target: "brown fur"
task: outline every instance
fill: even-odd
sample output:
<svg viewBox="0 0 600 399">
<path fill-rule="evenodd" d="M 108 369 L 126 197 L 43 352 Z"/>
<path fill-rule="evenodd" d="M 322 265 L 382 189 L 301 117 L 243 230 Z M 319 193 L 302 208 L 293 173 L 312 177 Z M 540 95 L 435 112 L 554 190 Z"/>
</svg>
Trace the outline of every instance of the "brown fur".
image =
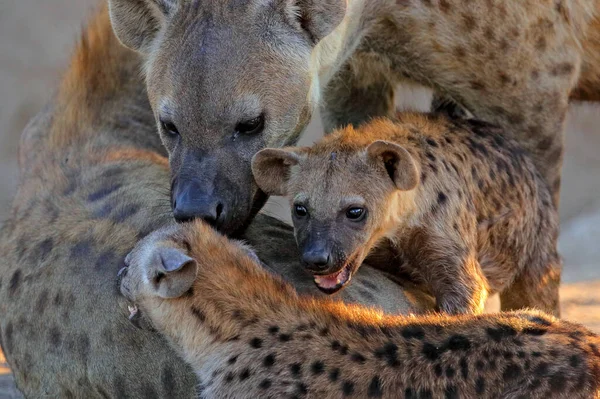
<svg viewBox="0 0 600 399">
<path fill-rule="evenodd" d="M 253 168 L 258 185 L 269 194 L 289 195 L 292 208 L 303 205 L 308 215 L 293 217 L 300 252 L 312 251 L 314 246 L 327 248 L 330 261 L 328 268 L 314 273 L 332 276 L 342 271 L 355 272 L 370 252 L 384 270 L 400 277 L 410 274 L 434 295 L 441 310 L 453 313 L 482 312 L 488 293 L 501 292 L 503 309 L 536 308 L 559 315 L 558 287 L 560 282 L 561 262 L 555 248 L 558 235 L 558 215 L 552 203 L 549 190 L 527 155 L 513 140 L 506 140 L 504 132 L 494 126 L 476 121 L 453 121 L 441 116 L 407 113 L 398 115 L 399 121 L 376 120 L 355 130 L 351 127 L 333 133 L 311 147 L 261 151 L 255 157 Z M 346 217 L 347 210 L 357 208 L 366 213 L 363 219 L 355 221 Z"/>
<path fill-rule="evenodd" d="M 128 258 L 129 266 L 121 284 L 122 293 L 138 306 L 141 313 L 171 344 L 194 369 L 198 377 L 203 397 L 246 398 L 250 397 L 379 398 L 417 397 L 506 398 L 600 398 L 600 338 L 584 328 L 534 311 L 510 312 L 490 315 L 449 317 L 435 314 L 417 317 L 389 317 L 371 309 L 300 297 L 286 284 L 268 275 L 247 256 L 245 250 L 199 223 L 181 228 L 162 230 L 140 243 Z M 191 289 L 184 295 L 174 299 L 162 299 L 155 288 L 166 280 L 187 281 L 181 274 L 184 269 L 197 275 L 196 279 L 186 284 Z M 181 270 L 164 273 L 164 265 L 176 250 L 188 260 Z"/>
<path fill-rule="evenodd" d="M 196 380 L 192 371 L 157 333 L 138 329 L 126 320 L 127 304 L 116 288 L 115 275 L 123 265 L 123 259 L 139 239 L 155 229 L 173 223 L 170 208 L 168 160 L 159 137 L 140 72 L 141 60 L 137 54 L 121 46 L 113 35 L 107 14 L 104 8 L 91 22 L 60 87 L 57 97 L 29 124 L 22 137 L 19 157 L 20 183 L 9 218 L 0 232 L 0 343 L 14 374 L 18 388 L 29 398 L 149 398 L 196 397 Z M 319 295 L 309 276 L 301 271 L 291 228 L 260 214 L 244 235 L 269 269 L 290 281 L 303 293 Z M 405 290 L 374 270 L 365 268 L 365 273 L 357 282 L 356 288 L 339 299 L 380 307 L 391 313 L 418 312 L 429 306 L 428 298 L 416 290 Z"/>
</svg>

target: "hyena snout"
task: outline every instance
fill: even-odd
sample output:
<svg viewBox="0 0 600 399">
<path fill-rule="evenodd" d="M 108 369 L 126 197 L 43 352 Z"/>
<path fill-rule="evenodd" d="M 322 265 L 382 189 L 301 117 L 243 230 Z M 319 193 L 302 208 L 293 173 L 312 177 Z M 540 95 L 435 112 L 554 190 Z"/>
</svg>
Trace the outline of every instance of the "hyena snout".
<svg viewBox="0 0 600 399">
<path fill-rule="evenodd" d="M 176 221 L 182 223 L 191 221 L 197 219 L 201 219 L 213 226 L 218 227 L 223 224 L 227 217 L 225 203 L 216 193 L 211 193 L 199 182 L 192 180 L 190 181 L 180 181 L 175 184 L 172 191 L 172 205 L 174 217 Z"/>
<path fill-rule="evenodd" d="M 302 261 L 306 269 L 314 273 L 322 273 L 330 270 L 333 266 L 333 259 L 330 248 L 324 242 L 312 242 L 304 247 L 302 254 Z"/>
</svg>

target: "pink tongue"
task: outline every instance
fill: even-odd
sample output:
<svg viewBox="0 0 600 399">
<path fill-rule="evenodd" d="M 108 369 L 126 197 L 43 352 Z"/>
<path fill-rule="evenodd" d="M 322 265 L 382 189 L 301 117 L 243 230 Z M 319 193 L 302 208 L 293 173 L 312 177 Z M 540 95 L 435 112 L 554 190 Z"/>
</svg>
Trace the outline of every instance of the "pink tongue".
<svg viewBox="0 0 600 399">
<path fill-rule="evenodd" d="M 314 276 L 314 280 L 319 287 L 327 289 L 332 289 L 343 283 L 344 278 L 345 274 L 345 269 L 343 269 L 339 272 L 331 275 L 323 276 Z"/>
</svg>

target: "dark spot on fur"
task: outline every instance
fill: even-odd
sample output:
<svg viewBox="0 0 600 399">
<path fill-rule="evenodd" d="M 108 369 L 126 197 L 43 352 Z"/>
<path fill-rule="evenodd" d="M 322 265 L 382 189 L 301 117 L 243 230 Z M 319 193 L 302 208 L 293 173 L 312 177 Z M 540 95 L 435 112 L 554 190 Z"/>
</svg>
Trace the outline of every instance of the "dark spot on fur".
<svg viewBox="0 0 600 399">
<path fill-rule="evenodd" d="M 88 239 L 83 239 L 75 244 L 71 249 L 70 256 L 78 260 L 86 260 L 90 258 L 93 250 L 93 246 L 92 242 Z M 79 263 L 77 266 L 79 267 Z"/>
<path fill-rule="evenodd" d="M 475 364 L 476 369 L 479 371 L 483 371 L 485 364 L 482 360 L 478 359 Z"/>
<path fill-rule="evenodd" d="M 456 375 L 456 370 L 453 368 L 449 366 L 448 366 L 445 373 L 447 378 L 451 379 L 452 378 Z"/>
<path fill-rule="evenodd" d="M 554 374 L 553 374 L 551 378 L 550 379 L 550 389 L 552 393 L 560 393 L 564 391 L 566 387 L 566 382 L 567 384 L 566 376 L 562 373 L 558 372 Z"/>
<path fill-rule="evenodd" d="M 359 353 L 356 353 L 356 352 L 351 355 L 351 360 L 358 363 L 363 364 L 365 363 L 366 359 L 364 356 Z"/>
<path fill-rule="evenodd" d="M 120 183 L 116 183 L 118 184 L 102 187 L 89 195 L 88 197 L 88 201 L 90 202 L 94 202 L 102 199 L 108 196 L 114 192 L 120 189 L 122 185 Z"/>
<path fill-rule="evenodd" d="M 272 384 L 270 380 L 269 379 L 265 379 L 259 384 L 259 388 L 263 389 L 267 389 L 271 387 Z"/>
<path fill-rule="evenodd" d="M 445 205 L 448 199 L 445 193 L 441 192 L 439 192 L 438 195 L 438 204 L 440 205 Z"/>
<path fill-rule="evenodd" d="M 437 377 L 441 377 L 443 374 L 443 370 L 440 364 L 439 363 L 435 365 L 434 369 L 434 373 L 435 373 Z"/>
<path fill-rule="evenodd" d="M 264 358 L 263 365 L 266 367 L 272 367 L 275 363 L 275 354 L 271 353 Z"/>
<path fill-rule="evenodd" d="M 256 349 L 257 349 L 261 348 L 263 343 L 262 339 L 255 337 L 250 342 L 250 346 Z"/>
<path fill-rule="evenodd" d="M 291 340 L 292 338 L 290 334 L 280 334 L 279 336 L 279 340 L 283 342 L 287 342 Z"/>
<path fill-rule="evenodd" d="M 277 334 L 279 331 L 279 327 L 277 326 L 271 326 L 270 328 L 269 326 L 268 332 L 273 335 Z"/>
<path fill-rule="evenodd" d="M 383 396 L 383 392 L 382 383 L 380 377 L 376 375 L 372 379 L 370 383 L 367 391 L 368 397 L 375 398 L 379 398 Z"/>
<path fill-rule="evenodd" d="M 398 367 L 399 363 L 397 355 L 398 355 L 398 347 L 395 343 L 389 342 L 382 347 L 377 349 L 374 353 L 375 357 L 379 359 L 383 359 L 386 360 L 387 364 L 392 367 Z"/>
<path fill-rule="evenodd" d="M 466 358 L 462 357 L 459 363 L 459 364 L 462 376 L 465 380 L 467 379 L 469 375 L 469 371 L 468 364 Z"/>
<path fill-rule="evenodd" d="M 311 368 L 312 373 L 316 375 L 322 374 L 324 371 L 324 367 L 325 369 L 324 363 L 321 361 L 316 361 L 312 363 Z"/>
<path fill-rule="evenodd" d="M 430 146 L 434 147 L 438 147 L 438 143 L 433 139 L 431 138 L 427 138 L 426 141 Z"/>
<path fill-rule="evenodd" d="M 114 267 L 117 263 L 117 257 L 115 253 L 111 250 L 107 250 L 100 254 L 94 265 L 95 270 L 106 270 L 106 268 L 110 268 Z"/>
<path fill-rule="evenodd" d="M 354 383 L 353 383 L 349 381 L 344 381 L 342 385 L 342 391 L 345 396 L 349 396 L 353 394 L 354 392 Z"/>
<path fill-rule="evenodd" d="M 296 392 L 301 395 L 306 395 L 308 392 L 308 387 L 303 383 L 298 383 L 296 386 Z"/>
<path fill-rule="evenodd" d="M 38 299 L 35 306 L 35 310 L 39 315 L 43 314 L 47 306 L 49 301 L 48 300 L 49 294 L 48 290 L 43 290 Z"/>
<path fill-rule="evenodd" d="M 459 398 L 458 393 L 456 386 L 447 386 L 445 390 L 445 398 L 448 399 L 457 399 Z"/>
<path fill-rule="evenodd" d="M 228 372 L 225 377 L 225 382 L 228 383 L 232 382 L 235 377 L 233 373 L 232 372 Z"/>
<path fill-rule="evenodd" d="M 203 323 L 206 321 L 206 317 L 203 311 L 200 309 L 196 307 L 192 307 L 191 312 L 192 310 L 193 315 L 202 323 Z"/>
<path fill-rule="evenodd" d="M 241 382 L 249 378 L 251 374 L 250 370 L 248 368 L 244 368 L 240 374 L 239 378 Z"/>
<path fill-rule="evenodd" d="M 497 328 L 487 328 L 487 335 L 491 338 L 496 342 L 500 342 L 502 339 L 517 336 L 517 331 L 513 328 L 509 326 L 505 325 L 501 325 Z"/>
<path fill-rule="evenodd" d="M 547 330 L 543 328 L 536 328 L 528 327 L 523 329 L 523 333 L 529 335 L 537 336 L 541 336 L 547 333 Z"/>
<path fill-rule="evenodd" d="M 476 27 L 476 22 L 475 17 L 471 14 L 466 13 L 462 15 L 463 22 L 463 26 L 466 31 L 469 32 L 473 31 Z"/>
<path fill-rule="evenodd" d="M 295 363 L 290 366 L 290 370 L 292 374 L 294 377 L 298 377 L 301 375 L 302 365 L 299 363 Z"/>
<path fill-rule="evenodd" d="M 483 394 L 485 390 L 485 381 L 483 377 L 479 377 L 476 381 L 475 387 L 476 391 L 476 393 L 481 394 Z"/>
<path fill-rule="evenodd" d="M 403 328 L 401 333 L 403 338 L 408 339 L 415 339 L 422 340 L 425 336 L 425 332 L 423 328 L 419 326 L 408 326 Z"/>
<path fill-rule="evenodd" d="M 234 356 L 233 356 L 228 359 L 228 364 L 232 365 L 235 364 L 238 358 L 238 355 Z"/>
<path fill-rule="evenodd" d="M 18 269 L 12 274 L 8 287 L 8 292 L 9 298 L 12 298 L 20 287 L 22 277 L 22 273 L 20 269 Z"/>
<path fill-rule="evenodd" d="M 329 380 L 333 382 L 337 381 L 339 378 L 340 374 L 340 370 L 339 368 L 335 368 L 329 372 Z"/>
<path fill-rule="evenodd" d="M 571 367 L 575 368 L 579 367 L 579 366 L 581 362 L 581 357 L 578 355 L 573 355 L 569 358 L 569 362 L 571 366 Z"/>
<path fill-rule="evenodd" d="M 433 397 L 431 390 L 427 389 L 422 389 L 421 391 L 420 389 L 419 398 L 422 399 L 432 399 Z"/>
<path fill-rule="evenodd" d="M 430 343 L 425 343 L 423 346 L 422 352 L 425 357 L 430 361 L 434 361 L 438 359 L 441 353 L 443 353 L 444 349 L 440 347 L 438 347 Z"/>
<path fill-rule="evenodd" d="M 575 69 L 573 64 L 568 63 L 564 62 L 566 63 L 560 63 L 552 67 L 551 72 L 552 76 L 560 76 L 571 75 Z"/>
<path fill-rule="evenodd" d="M 111 218 L 114 222 L 122 223 L 137 213 L 140 209 L 140 205 L 136 204 L 128 204 L 118 208 L 117 211 Z"/>
<path fill-rule="evenodd" d="M 514 379 L 520 376 L 522 372 L 521 367 L 514 363 L 509 363 L 509 364 L 504 370 L 503 374 L 503 378 L 505 381 L 509 381 Z"/>
<path fill-rule="evenodd" d="M 546 327 L 552 326 L 552 322 L 548 320 L 538 316 L 531 316 L 533 317 L 528 317 L 528 320 L 532 322 L 543 326 L 548 326 Z"/>
<path fill-rule="evenodd" d="M 468 338 L 464 336 L 460 335 L 455 335 L 451 337 L 450 337 L 447 343 L 447 348 L 453 351 L 462 350 L 468 350 L 471 348 L 471 344 Z"/>
</svg>

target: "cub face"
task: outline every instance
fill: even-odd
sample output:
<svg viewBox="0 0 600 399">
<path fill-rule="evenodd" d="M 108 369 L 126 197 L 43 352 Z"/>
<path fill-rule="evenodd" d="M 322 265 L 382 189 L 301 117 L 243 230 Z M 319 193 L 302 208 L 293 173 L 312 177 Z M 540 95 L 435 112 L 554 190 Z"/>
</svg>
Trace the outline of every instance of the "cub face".
<svg viewBox="0 0 600 399">
<path fill-rule="evenodd" d="M 123 44 L 144 54 L 148 93 L 162 140 L 168 151 L 172 173 L 172 205 L 175 218 L 179 221 L 201 218 L 225 233 L 233 233 L 245 227 L 266 201 L 266 197 L 253 182 L 250 166 L 252 156 L 265 147 L 278 147 L 293 144 L 310 119 L 314 101 L 312 97 L 318 90 L 318 77 L 311 60 L 314 47 L 341 22 L 345 15 L 346 2 L 342 0 L 314 0 L 266 2 L 258 0 L 241 1 L 159 0 L 109 0 L 113 29 Z"/>
<path fill-rule="evenodd" d="M 332 294 L 347 285 L 369 252 L 386 233 L 397 223 L 398 213 L 404 203 L 410 204 L 412 197 L 407 191 L 413 190 L 418 183 L 417 168 L 411 155 L 401 146 L 386 141 L 376 141 L 367 145 L 350 148 L 339 145 L 316 145 L 312 148 L 265 149 L 255 155 L 252 166 L 255 178 L 260 188 L 271 195 L 288 195 L 290 200 L 296 239 L 304 265 L 315 277 L 315 283 L 323 292 Z"/>
</svg>

